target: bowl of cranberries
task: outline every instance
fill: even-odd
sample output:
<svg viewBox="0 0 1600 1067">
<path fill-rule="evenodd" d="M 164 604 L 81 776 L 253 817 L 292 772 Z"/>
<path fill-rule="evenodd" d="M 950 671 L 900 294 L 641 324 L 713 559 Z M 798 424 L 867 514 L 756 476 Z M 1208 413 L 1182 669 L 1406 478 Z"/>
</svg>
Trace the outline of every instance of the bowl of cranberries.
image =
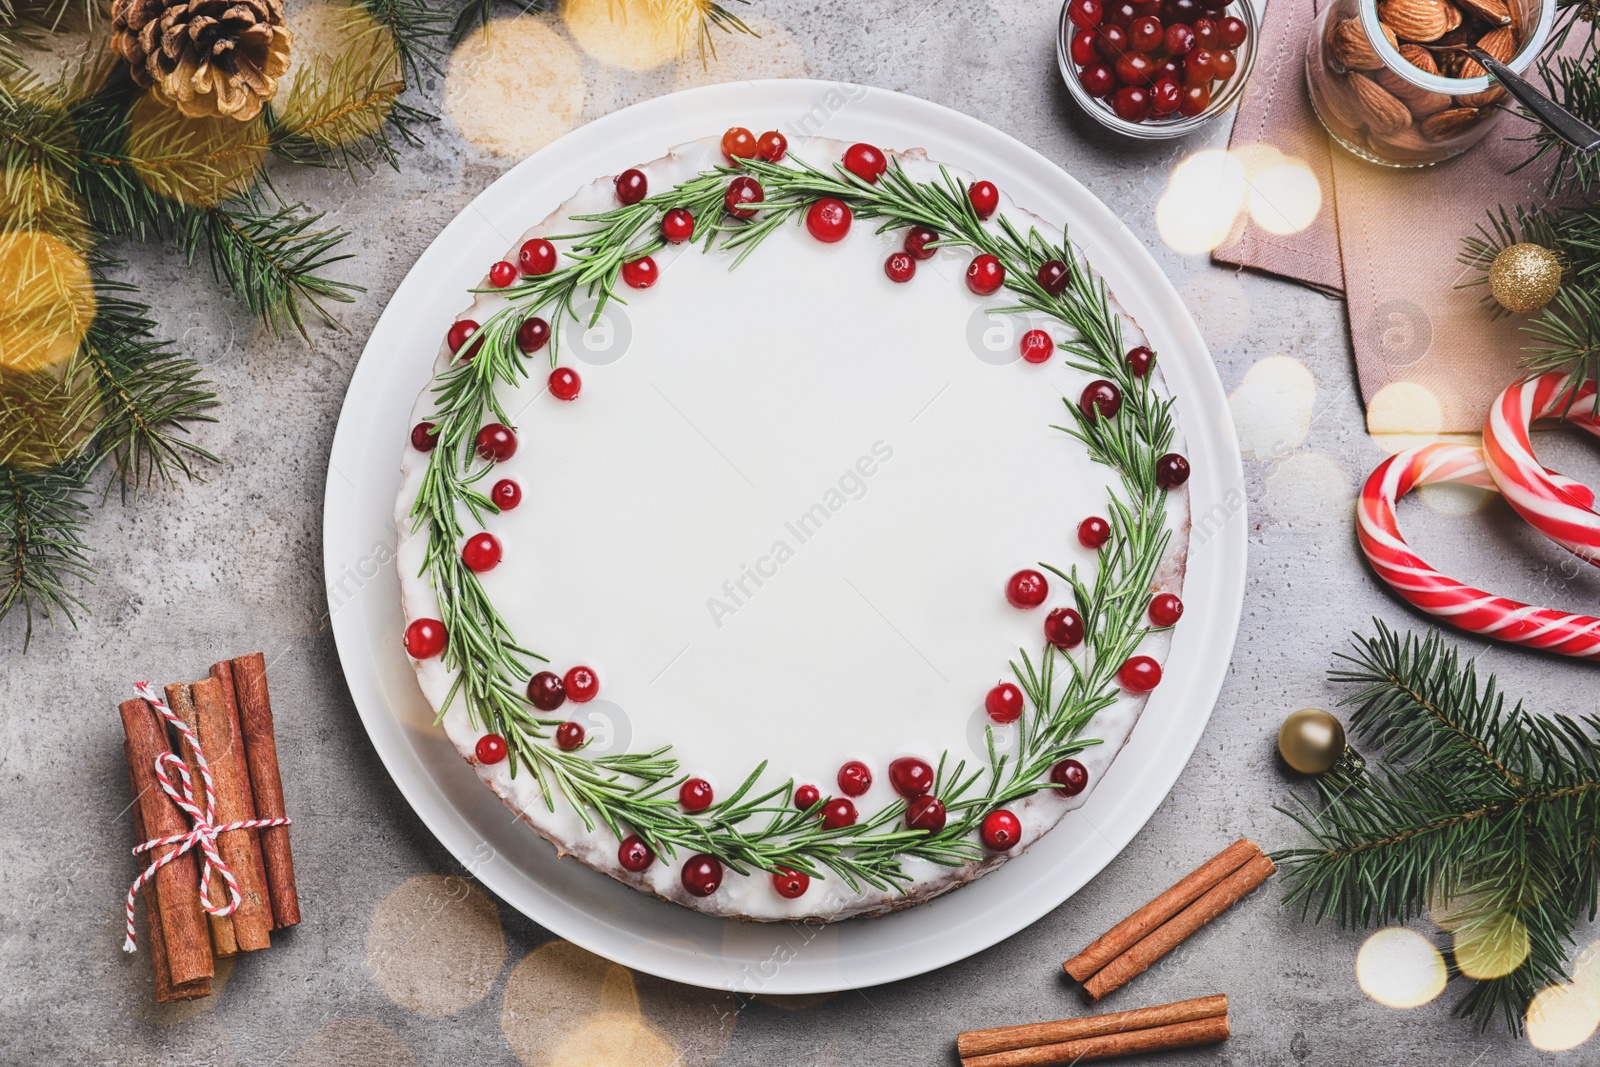
<svg viewBox="0 0 1600 1067">
<path fill-rule="evenodd" d="M 1253 66 L 1258 25 L 1254 6 L 1247 0 L 1067 0 L 1062 11 L 1058 48 L 1059 64 L 1068 89 L 1085 111 L 1108 128 L 1142 139 L 1163 139 L 1185 135 L 1235 103 Z"/>
</svg>

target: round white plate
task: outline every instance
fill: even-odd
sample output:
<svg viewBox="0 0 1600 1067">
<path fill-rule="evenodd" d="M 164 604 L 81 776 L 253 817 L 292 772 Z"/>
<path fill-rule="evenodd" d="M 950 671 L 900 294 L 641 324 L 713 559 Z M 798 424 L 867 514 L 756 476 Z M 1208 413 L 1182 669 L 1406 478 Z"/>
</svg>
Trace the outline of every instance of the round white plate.
<svg viewBox="0 0 1600 1067">
<path fill-rule="evenodd" d="M 351 693 L 379 756 L 420 818 L 471 874 L 511 905 L 564 939 L 627 966 L 677 981 L 750 993 L 793 994 L 832 991 L 904 979 L 962 959 L 1014 934 L 1063 902 L 1105 866 L 1141 828 L 1181 773 L 1206 724 L 1229 663 L 1242 604 L 1247 526 L 1240 459 L 1225 396 L 1198 330 L 1171 285 L 1138 240 L 1090 192 L 1037 152 L 972 117 L 902 94 L 860 86 L 799 80 L 774 80 L 699 88 L 641 103 L 582 127 L 515 167 L 475 199 L 425 251 L 386 307 L 355 371 L 333 443 L 325 500 L 324 545 L 331 623 Z M 1071 221 L 1073 238 L 1160 354 L 1193 468 L 1185 624 L 1176 630 L 1163 685 L 1156 690 L 1131 737 L 1085 806 L 1000 870 L 929 904 L 877 918 L 824 925 L 743 923 L 711 917 L 651 898 L 573 861 L 562 861 L 485 788 L 436 726 L 397 636 L 403 630 L 392 514 L 411 405 L 431 377 L 439 330 L 463 307 L 488 262 L 584 184 L 733 125 L 928 150 L 930 157 L 995 179 L 1020 205 L 1053 222 Z"/>
</svg>

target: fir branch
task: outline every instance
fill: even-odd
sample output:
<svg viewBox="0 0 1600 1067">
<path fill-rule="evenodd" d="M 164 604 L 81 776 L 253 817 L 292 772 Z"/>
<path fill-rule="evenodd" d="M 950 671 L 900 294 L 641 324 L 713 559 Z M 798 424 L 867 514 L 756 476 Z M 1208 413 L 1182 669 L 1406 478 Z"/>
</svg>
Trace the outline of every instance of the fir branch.
<svg viewBox="0 0 1600 1067">
<path fill-rule="evenodd" d="M 202 234 L 215 276 L 231 285 L 246 301 L 252 311 L 275 331 L 291 325 L 306 338 L 305 313 L 308 309 L 329 325 L 339 325 L 323 302 L 349 302 L 365 287 L 328 278 L 321 273 L 330 266 L 353 256 L 334 252 L 348 234 L 340 229 L 315 228 L 324 214 L 300 215 L 293 206 L 273 210 L 244 202 L 204 209 L 189 218 L 190 248 L 198 246 Z"/>
<path fill-rule="evenodd" d="M 6 618 L 14 608 L 22 611 L 26 621 L 24 648 L 31 642 L 36 614 L 53 624 L 58 615 L 76 627 L 76 613 L 84 608 L 81 600 L 69 589 L 71 583 L 93 581 L 88 548 L 81 535 L 88 523 L 86 464 L 77 462 L 46 470 L 30 470 L 0 466 L 0 559 L 4 559 L 5 577 L 0 593 L 0 618 Z"/>
<path fill-rule="evenodd" d="M 354 6 L 372 16 L 373 20 L 387 31 L 402 61 L 404 75 L 409 85 L 417 86 L 426 74 L 443 75 L 439 62 L 440 49 L 437 41 L 450 30 L 451 19 L 445 6 L 431 0 L 356 0 Z"/>
<path fill-rule="evenodd" d="M 457 13 L 450 27 L 448 39 L 452 45 L 458 43 L 475 30 L 487 31 L 502 0 L 468 0 Z M 554 10 L 557 5 L 556 0 L 503 0 L 507 8 L 515 11 L 516 15 L 539 13 Z"/>
</svg>

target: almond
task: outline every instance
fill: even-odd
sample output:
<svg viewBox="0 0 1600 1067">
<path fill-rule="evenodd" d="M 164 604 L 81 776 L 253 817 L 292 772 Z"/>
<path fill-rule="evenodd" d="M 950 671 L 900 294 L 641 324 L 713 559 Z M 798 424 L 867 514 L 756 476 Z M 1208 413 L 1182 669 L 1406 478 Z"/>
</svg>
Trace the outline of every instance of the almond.
<svg viewBox="0 0 1600 1067">
<path fill-rule="evenodd" d="M 1478 39 L 1477 46 L 1502 63 L 1509 63 L 1515 56 L 1517 43 L 1514 31 L 1510 26 L 1501 26 L 1490 31 Z"/>
<path fill-rule="evenodd" d="M 1340 21 L 1334 29 L 1331 39 L 1331 47 L 1336 59 L 1347 69 L 1367 71 L 1381 68 L 1385 65 L 1383 59 L 1379 57 L 1368 38 L 1359 18 L 1352 17 Z M 1391 46 L 1399 46 L 1393 30 L 1382 24 L 1382 29 Z"/>
<path fill-rule="evenodd" d="M 1477 123 L 1480 113 L 1477 108 L 1465 107 L 1455 107 L 1429 116 L 1421 124 L 1421 130 L 1424 136 L 1433 141 L 1444 140 L 1464 132 Z"/>
<path fill-rule="evenodd" d="M 1483 35 L 1477 43 L 1479 47 L 1503 63 L 1508 62 L 1515 54 L 1516 44 L 1514 32 L 1511 27 L 1499 27 Z M 1457 103 L 1464 107 L 1483 107 L 1494 103 L 1504 96 L 1504 89 L 1497 84 L 1493 84 L 1483 92 L 1457 97 Z M 1477 61 L 1467 57 L 1461 63 L 1455 76 L 1463 79 L 1485 76 L 1488 72 Z"/>
<path fill-rule="evenodd" d="M 1394 133 L 1411 123 L 1411 115 L 1404 103 L 1366 75 L 1351 75 L 1350 82 L 1366 125 L 1376 134 Z"/>
<path fill-rule="evenodd" d="M 1508 5 L 1502 0 L 1454 0 L 1458 6 L 1493 26 L 1510 26 L 1512 19 Z"/>
<path fill-rule="evenodd" d="M 1446 3 L 1445 12 L 1447 23 L 1446 34 L 1462 27 L 1464 20 L 1461 10 L 1452 3 Z"/>
<path fill-rule="evenodd" d="M 1427 42 L 1435 40 L 1459 25 L 1461 18 L 1460 11 L 1445 0 L 1379 0 L 1378 9 L 1379 19 L 1394 31 L 1399 38 L 1417 42 Z"/>
<path fill-rule="evenodd" d="M 1373 74 L 1379 84 L 1404 103 L 1414 116 L 1421 118 L 1454 106 L 1450 96 L 1429 91 L 1413 84 L 1396 72 L 1386 68 Z M 1418 48 L 1414 45 L 1403 45 L 1402 48 Z"/>
</svg>

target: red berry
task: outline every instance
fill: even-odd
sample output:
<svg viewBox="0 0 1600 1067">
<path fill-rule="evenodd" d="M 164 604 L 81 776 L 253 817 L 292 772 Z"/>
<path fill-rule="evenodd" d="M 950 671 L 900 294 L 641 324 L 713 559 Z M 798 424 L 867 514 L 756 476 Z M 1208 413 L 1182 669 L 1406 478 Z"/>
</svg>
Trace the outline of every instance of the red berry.
<svg viewBox="0 0 1600 1067">
<path fill-rule="evenodd" d="M 1118 58 L 1114 66 L 1117 76 L 1124 86 L 1147 86 L 1153 78 L 1156 68 L 1156 62 L 1142 52 L 1130 51 Z M 1113 102 L 1113 106 L 1121 115 L 1122 109 L 1119 103 L 1123 95 L 1120 90 Z"/>
<path fill-rule="evenodd" d="M 491 286 L 498 288 L 504 288 L 511 285 L 518 278 L 518 271 L 516 266 L 507 261 L 501 260 L 491 265 L 488 275 Z"/>
<path fill-rule="evenodd" d="M 724 194 L 725 206 L 729 213 L 738 218 L 751 218 L 764 198 L 764 190 L 757 180 L 748 176 L 738 176 L 731 180 Z"/>
<path fill-rule="evenodd" d="M 1113 62 L 1128 50 L 1128 39 L 1126 29 L 1113 25 L 1102 25 L 1096 32 L 1096 48 L 1105 61 Z"/>
<path fill-rule="evenodd" d="M 766 131 L 759 138 L 757 144 L 757 155 L 764 161 L 775 163 L 780 161 L 786 156 L 788 145 L 786 137 L 778 131 Z"/>
<path fill-rule="evenodd" d="M 681 882 L 686 891 L 695 896 L 706 897 L 714 894 L 719 887 L 723 876 L 723 867 L 720 861 L 710 855 L 696 854 L 686 861 L 681 876 Z"/>
<path fill-rule="evenodd" d="M 1020 340 L 1020 354 L 1027 363 L 1037 364 L 1047 362 L 1053 353 L 1056 346 L 1049 334 L 1041 329 L 1032 329 L 1024 333 Z"/>
<path fill-rule="evenodd" d="M 1234 16 L 1225 16 L 1217 23 L 1218 43 L 1225 49 L 1236 49 L 1244 43 L 1248 34 L 1247 26 L 1244 21 Z"/>
<path fill-rule="evenodd" d="M 1101 378 L 1088 384 L 1080 395 L 1079 408 L 1086 418 L 1093 419 L 1096 414 L 1107 419 L 1114 417 L 1119 412 L 1122 399 L 1120 389 L 1112 382 Z"/>
<path fill-rule="evenodd" d="M 1131 0 L 1112 0 L 1106 5 L 1105 23 L 1125 28 L 1129 26 L 1139 14 L 1138 9 Z"/>
<path fill-rule="evenodd" d="M 731 165 L 738 166 L 742 159 L 755 158 L 759 152 L 759 142 L 748 129 L 741 127 L 734 127 L 727 130 L 721 140 L 721 150 Z"/>
<path fill-rule="evenodd" d="M 1183 60 L 1186 85 L 1191 87 L 1200 86 L 1207 86 L 1216 78 L 1216 65 L 1214 55 L 1211 51 L 1203 47 L 1197 47 L 1186 55 Z"/>
<path fill-rule="evenodd" d="M 842 163 L 847 171 L 866 182 L 875 184 L 887 169 L 887 161 L 883 153 L 873 145 L 858 143 L 849 147 L 844 154 Z"/>
<path fill-rule="evenodd" d="M 695 221 L 692 213 L 683 208 L 673 208 L 664 214 L 661 225 L 662 236 L 667 242 L 675 244 L 685 242 L 693 236 Z"/>
<path fill-rule="evenodd" d="M 445 649 L 447 636 L 444 624 L 439 619 L 423 618 L 414 621 L 407 626 L 404 635 L 403 643 L 408 654 L 417 659 L 427 659 L 438 655 Z"/>
<path fill-rule="evenodd" d="M 825 243 L 836 243 L 846 236 L 851 226 L 852 213 L 848 205 L 836 198 L 829 197 L 814 201 L 807 210 L 805 222 L 807 229 L 814 238 Z"/>
<path fill-rule="evenodd" d="M 1020 821 L 1012 812 L 1000 808 L 986 816 L 981 825 L 981 837 L 986 847 L 993 851 L 1008 851 L 1019 842 L 1022 830 Z"/>
<path fill-rule="evenodd" d="M 623 281 L 630 287 L 637 289 L 646 289 L 654 285 L 659 277 L 659 270 L 653 258 L 647 255 L 635 260 L 623 263 L 621 274 Z"/>
<path fill-rule="evenodd" d="M 514 455 L 517 449 L 517 439 L 515 433 L 508 427 L 500 423 L 490 423 L 481 428 L 476 436 L 475 443 L 476 452 L 483 459 L 501 463 Z"/>
<path fill-rule="evenodd" d="M 1023 569 L 1013 574 L 1007 582 L 1005 593 L 1007 601 L 1015 608 L 1022 610 L 1030 609 L 1039 606 L 1047 598 L 1049 590 L 1048 581 L 1041 572 L 1031 569 Z"/>
<path fill-rule="evenodd" d="M 1177 80 L 1170 78 L 1162 78 L 1152 85 L 1150 91 L 1152 116 L 1162 117 L 1172 114 L 1180 107 L 1182 99 L 1182 89 Z"/>
<path fill-rule="evenodd" d="M 969 290 L 979 295 L 989 295 L 999 290 L 1005 281 L 1005 270 L 995 255 L 985 253 L 977 256 L 970 263 L 966 273 L 966 279 Z"/>
<path fill-rule="evenodd" d="M 548 381 L 548 386 L 552 395 L 557 399 L 563 401 L 570 401 L 576 399 L 581 390 L 581 379 L 577 372 L 569 368 L 557 368 L 551 372 Z"/>
<path fill-rule="evenodd" d="M 648 191 L 648 181 L 646 175 L 638 169 L 627 169 L 615 178 L 616 195 L 620 203 L 627 205 L 636 204 L 645 199 Z"/>
<path fill-rule="evenodd" d="M 873 779 L 870 769 L 862 761 L 848 761 L 840 769 L 837 775 L 837 783 L 839 788 L 845 795 L 853 797 L 860 796 L 867 792 L 872 783 Z"/>
<path fill-rule="evenodd" d="M 1049 779 L 1056 785 L 1055 794 L 1065 797 L 1071 797 L 1080 794 L 1088 784 L 1088 772 L 1084 765 L 1075 759 L 1065 759 L 1052 766 Z"/>
<path fill-rule="evenodd" d="M 903 243 L 904 251 L 916 260 L 929 260 L 937 254 L 937 248 L 929 246 L 939 240 L 939 234 L 930 228 L 919 226 L 915 226 L 908 230 Z"/>
<path fill-rule="evenodd" d="M 1201 10 L 1198 0 L 1163 0 L 1161 7 L 1160 16 L 1166 24 L 1179 23 L 1191 24 L 1201 15 Z"/>
<path fill-rule="evenodd" d="M 519 326 L 516 337 L 518 348 L 525 353 L 531 353 L 542 349 L 549 340 L 551 333 L 550 325 L 540 317 L 529 317 Z"/>
<path fill-rule="evenodd" d="M 946 825 L 947 813 L 943 802 L 931 795 L 923 795 L 909 801 L 906 810 L 906 823 L 908 828 L 937 834 Z"/>
<path fill-rule="evenodd" d="M 626 870 L 637 873 L 645 870 L 653 864 L 655 856 L 652 850 L 636 835 L 631 835 L 621 842 L 618 852 L 619 864 Z"/>
<path fill-rule="evenodd" d="M 1144 121 L 1150 115 L 1152 108 L 1151 96 L 1146 89 L 1137 85 L 1125 85 L 1116 92 L 1112 102 L 1113 111 L 1123 120 L 1136 123 Z"/>
<path fill-rule="evenodd" d="M 598 693 L 599 683 L 596 671 L 586 666 L 579 665 L 571 668 L 565 674 L 563 682 L 568 698 L 576 703 L 586 703 L 594 698 Z"/>
<path fill-rule="evenodd" d="M 432 452 L 438 444 L 438 434 L 435 423 L 424 421 L 413 427 L 410 434 L 410 441 L 414 449 L 423 452 Z"/>
<path fill-rule="evenodd" d="M 1070 53 L 1073 62 L 1080 68 L 1097 61 L 1101 57 L 1095 44 L 1095 32 L 1090 29 L 1078 29 L 1071 38 Z"/>
<path fill-rule="evenodd" d="M 1181 86 L 1184 78 L 1182 60 L 1168 56 L 1167 58 L 1159 59 L 1152 77 L 1152 83 L 1158 83 L 1167 79 Z"/>
<path fill-rule="evenodd" d="M 1058 296 L 1065 292 L 1070 284 L 1070 273 L 1066 265 L 1061 261 L 1052 259 L 1042 263 L 1036 274 L 1036 281 L 1042 289 L 1052 296 Z"/>
<path fill-rule="evenodd" d="M 1075 26 L 1086 29 L 1091 29 L 1099 25 L 1103 18 L 1104 10 L 1100 0 L 1071 0 L 1068 12 L 1069 18 Z"/>
<path fill-rule="evenodd" d="M 479 324 L 472 320 L 460 320 L 452 324 L 447 334 L 447 344 L 452 354 L 460 354 L 463 346 L 479 329 Z M 477 336 L 462 358 L 469 361 L 477 355 L 482 345 L 482 336 Z"/>
<path fill-rule="evenodd" d="M 798 810 L 806 811 L 813 807 L 821 798 L 820 791 L 815 785 L 803 784 L 795 788 L 793 796 L 794 805 Z"/>
<path fill-rule="evenodd" d="M 526 690 L 527 698 L 536 709 L 547 712 L 556 710 L 565 702 L 566 696 L 564 684 L 559 676 L 549 671 L 541 671 L 532 676 Z"/>
<path fill-rule="evenodd" d="M 1212 18 L 1202 17 L 1192 23 L 1196 44 L 1200 49 L 1215 49 L 1220 44 L 1220 33 L 1217 24 Z"/>
<path fill-rule="evenodd" d="M 1123 687 L 1131 692 L 1144 693 L 1154 689 L 1161 682 L 1162 672 L 1161 667 L 1153 658 L 1143 655 L 1137 655 L 1127 660 L 1118 672 L 1118 678 Z"/>
<path fill-rule="evenodd" d="M 565 751 L 571 751 L 580 747 L 584 742 L 586 732 L 583 726 L 576 722 L 568 721 L 560 724 L 555 730 L 555 741 L 558 747 Z"/>
<path fill-rule="evenodd" d="M 1184 484 L 1190 477 L 1190 465 L 1184 457 L 1176 453 L 1167 453 L 1156 460 L 1156 478 L 1158 486 L 1165 490 L 1172 490 Z"/>
<path fill-rule="evenodd" d="M 1116 86 L 1116 76 L 1111 66 L 1103 61 L 1085 66 L 1079 73 L 1080 85 L 1091 98 L 1102 98 L 1109 94 Z"/>
<path fill-rule="evenodd" d="M 502 560 L 502 547 L 497 538 L 487 532 L 480 532 L 468 539 L 462 549 L 462 559 L 466 566 L 475 573 L 484 573 L 494 568 Z"/>
<path fill-rule="evenodd" d="M 903 252 L 896 252 L 887 257 L 884 268 L 886 276 L 896 283 L 904 283 L 910 281 L 916 271 L 916 262 L 910 254 Z"/>
<path fill-rule="evenodd" d="M 1233 77 L 1237 70 L 1237 58 L 1232 51 L 1224 50 L 1218 50 L 1213 53 L 1216 77 L 1220 80 L 1225 81 Z"/>
<path fill-rule="evenodd" d="M 999 724 L 1007 724 L 1017 721 L 1022 715 L 1024 708 L 1023 694 L 1018 686 L 1009 682 L 1001 682 L 991 689 L 985 697 L 985 709 L 990 719 Z"/>
<path fill-rule="evenodd" d="M 1083 519 L 1078 528 L 1077 534 L 1080 544 L 1084 547 L 1091 550 L 1097 550 L 1105 545 L 1111 536 L 1111 529 L 1107 520 L 1098 516 L 1091 516 Z"/>
<path fill-rule="evenodd" d="M 1179 113 L 1186 117 L 1193 117 L 1202 114 L 1210 107 L 1211 97 L 1209 86 L 1205 85 L 1189 85 L 1184 88 L 1182 101 L 1179 106 Z"/>
<path fill-rule="evenodd" d="M 857 810 L 853 802 L 845 798 L 836 798 L 827 802 L 822 809 L 822 819 L 825 829 L 837 829 L 850 826 L 856 823 L 858 816 Z"/>
<path fill-rule="evenodd" d="M 809 887 L 810 879 L 808 875 L 784 866 L 778 866 L 772 874 L 773 885 L 779 895 L 787 899 L 795 899 L 803 895 Z"/>
<path fill-rule="evenodd" d="M 1141 53 L 1149 53 L 1160 47 L 1164 39 L 1164 29 L 1159 19 L 1151 16 L 1144 16 L 1135 19 L 1129 26 L 1128 36 L 1131 46 Z"/>
<path fill-rule="evenodd" d="M 1182 616 L 1184 607 L 1180 598 L 1173 594 L 1164 592 L 1156 595 L 1151 601 L 1148 612 L 1152 623 L 1159 627 L 1170 627 L 1176 624 Z"/>
<path fill-rule="evenodd" d="M 968 187 L 968 198 L 975 212 L 980 219 L 988 219 L 998 207 L 999 195 L 997 188 L 991 181 L 978 181 Z"/>
<path fill-rule="evenodd" d="M 519 251 L 518 262 L 523 274 L 535 276 L 551 273 L 556 267 L 558 257 L 556 248 L 551 241 L 541 238 L 534 238 L 524 243 Z"/>
<path fill-rule="evenodd" d="M 506 741 L 501 735 L 490 733 L 479 738 L 475 746 L 475 755 L 479 763 L 486 765 L 493 765 L 502 761 L 506 758 L 508 750 Z"/>
<path fill-rule="evenodd" d="M 512 510 L 517 507 L 521 499 L 521 492 L 519 484 L 511 479 L 501 479 L 495 483 L 490 494 L 491 500 L 501 512 Z"/>
<path fill-rule="evenodd" d="M 714 797 L 713 786 L 703 778 L 691 777 L 682 784 L 679 791 L 680 804 L 687 812 L 696 813 L 711 807 Z"/>
<path fill-rule="evenodd" d="M 909 799 L 930 792 L 934 783 L 934 771 L 929 763 L 917 757 L 900 757 L 891 762 L 889 768 L 889 774 L 891 785 L 900 796 Z"/>
<path fill-rule="evenodd" d="M 1191 26 L 1180 23 L 1168 25 L 1164 33 L 1163 44 L 1169 56 L 1181 57 L 1187 54 L 1195 45 L 1195 36 Z"/>
<path fill-rule="evenodd" d="M 1127 352 L 1124 358 L 1125 363 L 1135 378 L 1143 378 L 1148 372 L 1155 359 L 1153 351 L 1145 346 L 1137 346 Z"/>
<path fill-rule="evenodd" d="M 1058 649 L 1069 650 L 1081 644 L 1084 638 L 1084 624 L 1082 618 L 1077 611 L 1071 608 L 1062 607 L 1054 609 L 1047 616 L 1044 625 L 1044 633 L 1047 641 Z"/>
</svg>

